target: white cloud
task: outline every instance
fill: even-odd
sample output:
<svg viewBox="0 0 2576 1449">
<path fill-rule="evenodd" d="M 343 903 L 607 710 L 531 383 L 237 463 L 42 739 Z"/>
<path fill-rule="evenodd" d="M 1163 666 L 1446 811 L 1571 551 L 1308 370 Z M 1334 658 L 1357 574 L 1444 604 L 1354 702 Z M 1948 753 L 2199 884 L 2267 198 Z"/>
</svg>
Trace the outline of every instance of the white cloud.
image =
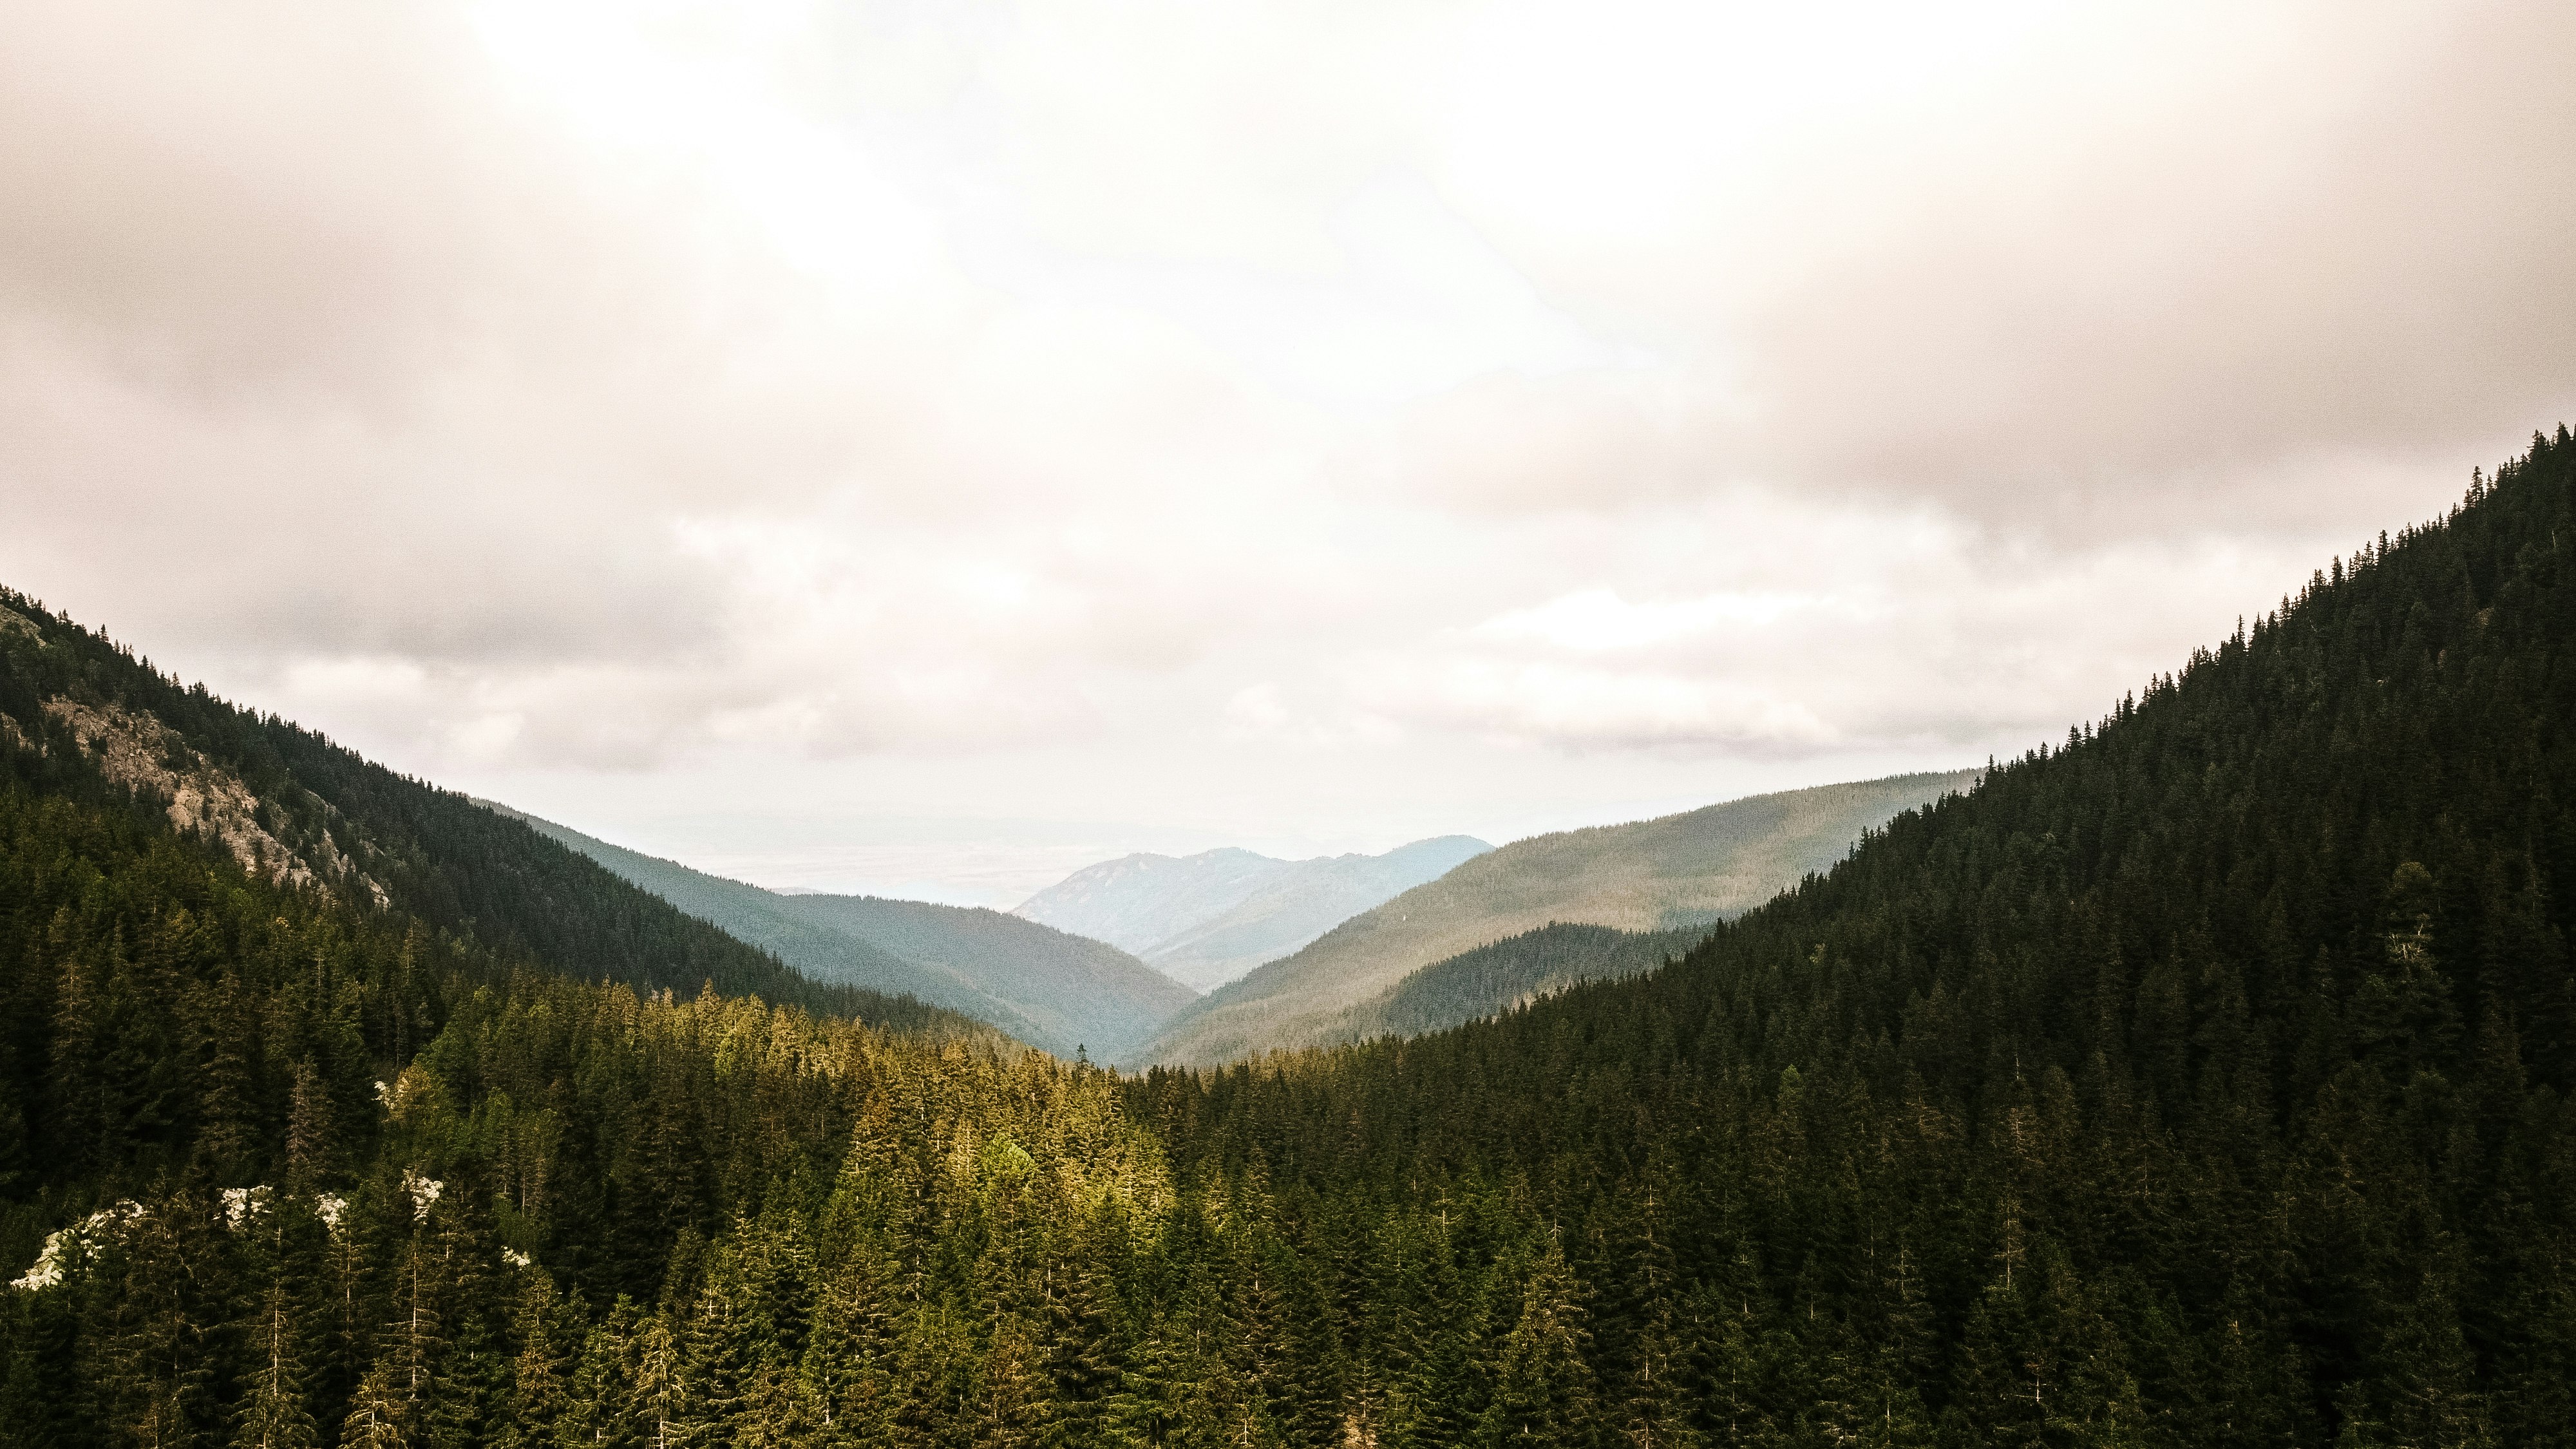
<svg viewBox="0 0 2576 1449">
<path fill-rule="evenodd" d="M 1616 671 L 1546 662 L 1460 659 L 1426 672 L 1391 668 L 1372 671 L 1362 680 L 1359 697 L 1383 712 L 1438 724 L 1453 732 L 1511 743 L 1544 743 L 1567 749 L 1811 750 L 1836 743 L 1830 728 L 1801 703 L 1719 678 L 1663 672 Z"/>
<path fill-rule="evenodd" d="M 1794 613 L 1816 607 L 1823 601 L 1799 595 L 1771 592 L 1709 594 L 1700 597 L 1632 604 L 1610 588 L 1594 588 L 1567 595 L 1535 607 L 1510 611 L 1482 622 L 1465 632 L 1469 640 L 1507 645 L 1536 643 L 1582 653 L 1638 649 L 1705 636 L 1721 628 L 1760 631 Z"/>
<path fill-rule="evenodd" d="M 2299 582 L 2322 550 L 2440 508 L 2476 463 L 2576 409 L 2576 99 L 2548 70 L 2576 29 L 2565 7 L 1574 4 L 433 4 L 185 10 L 110 2 L 20 6 L 0 69 L 0 240 L 0 574 L 218 684 L 428 774 L 613 815 L 648 796 L 827 814 L 1057 818 L 1356 845 L 1404 831 L 1544 824 L 1630 803 L 1965 758 L 2048 735 Z"/>
</svg>

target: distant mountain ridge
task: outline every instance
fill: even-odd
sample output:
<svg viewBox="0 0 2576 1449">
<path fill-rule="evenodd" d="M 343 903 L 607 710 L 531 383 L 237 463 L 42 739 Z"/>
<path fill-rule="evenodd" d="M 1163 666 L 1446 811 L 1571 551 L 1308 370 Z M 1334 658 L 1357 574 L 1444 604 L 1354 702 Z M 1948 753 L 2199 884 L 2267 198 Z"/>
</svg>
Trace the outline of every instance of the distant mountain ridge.
<svg viewBox="0 0 2576 1449">
<path fill-rule="evenodd" d="M 1198 989 L 1213 989 L 1266 962 L 1294 953 L 1336 925 L 1493 849 L 1473 836 L 1445 836 L 1418 841 L 1373 857 L 1357 853 L 1288 862 L 1231 846 L 1179 858 L 1141 852 L 1086 868 L 1023 902 L 1012 914 L 1121 947 L 1162 972 Z"/>
<path fill-rule="evenodd" d="M 1012 908 L 1012 914 L 1114 944 L 1141 957 L 1182 929 L 1212 919 L 1240 903 L 1287 862 L 1242 848 L 1226 847 L 1183 857 L 1141 852 L 1084 867 Z"/>
<path fill-rule="evenodd" d="M 484 802 L 682 910 L 766 951 L 818 979 L 911 996 L 990 1024 L 1019 1039 L 1066 1057 L 1083 1048 L 1104 1059 L 1125 1050 L 1195 998 L 1196 993 L 1109 944 L 996 911 L 862 896 L 773 892 L 615 845 L 493 802 Z"/>
<path fill-rule="evenodd" d="M 1908 775 L 1755 796 L 1651 820 L 1543 835 L 1507 844 L 1338 925 L 1294 954 L 1268 963 L 1193 1003 L 1124 1061 L 1208 1065 L 1266 1049 L 1347 1039 L 1366 1024 L 1345 1014 L 1422 968 L 1551 924 L 1607 926 L 1623 932 L 1664 932 L 1711 925 L 1740 913 L 1843 858 L 1863 834 L 1904 811 L 1971 787 L 1978 771 Z M 1435 1024 L 1453 1025 L 1496 1008 L 1462 1008 Z"/>
</svg>

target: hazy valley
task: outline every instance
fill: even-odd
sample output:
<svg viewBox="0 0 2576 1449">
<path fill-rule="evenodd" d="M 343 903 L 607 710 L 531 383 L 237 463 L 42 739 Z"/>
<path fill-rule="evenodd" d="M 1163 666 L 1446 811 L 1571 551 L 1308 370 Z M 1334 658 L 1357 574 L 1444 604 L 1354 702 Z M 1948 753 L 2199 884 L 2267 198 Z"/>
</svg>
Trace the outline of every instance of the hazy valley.
<svg viewBox="0 0 2576 1449">
<path fill-rule="evenodd" d="M 818 980 L 909 997 L 971 1016 L 1034 1046 L 1068 1057 L 1085 1047 L 1104 1059 L 1133 1046 L 1196 995 L 1116 948 L 996 911 L 814 892 L 775 893 L 614 846 L 568 828 L 494 806 L 633 884 Z"/>
<path fill-rule="evenodd" d="M 1351 855 L 1284 862 L 1232 847 L 1180 858 L 1138 854 L 1088 867 L 1017 906 L 1013 914 L 1118 945 L 1200 992 L 1216 988 L 1266 962 L 1291 954 L 1333 926 L 1493 848 L 1471 837 L 1453 836 L 1412 843 L 1377 856 Z"/>
<path fill-rule="evenodd" d="M 0 618 L 0 1259 L 0 1440 L 110 1445 L 225 1435 L 252 1444 L 1644 1444 L 2551 1444 L 2576 1420 L 2571 1133 L 2576 718 L 2576 446 L 2563 433 L 2476 487 L 2452 516 L 2330 563 L 2308 590 L 2044 747 L 1985 770 L 1789 792 L 1476 852 L 1202 999 L 1120 949 L 1000 912 L 753 890 L 399 777 L 283 719 L 237 709 L 15 595 Z M 1030 1036 L 1110 1043 L 1153 1022 L 1139 1061 L 1311 1046 L 1220 1070 L 1114 1071 L 1028 1048 Z M 1197 900 L 1207 921 L 1258 897 L 1236 876 Z"/>
<path fill-rule="evenodd" d="M 864 897 L 776 894 L 624 850 L 392 772 L 278 716 L 233 705 L 15 593 L 0 622 L 0 1392 L 0 1444 L 1035 1444 L 2484 1445 L 2558 1443 L 2575 1420 L 2576 758 L 2576 445 L 2562 427 L 2435 520 L 2331 561 L 2303 591 L 2046 744 L 1987 769 L 1785 791 L 1622 826 L 1320 862 L 1131 858 L 1081 873 L 1041 908 L 1215 970 L 1243 940 L 1287 950 L 1202 998 L 1130 952 L 1017 915 Z"/>
<path fill-rule="evenodd" d="M 1646 951 L 1679 949 L 1700 929 L 1742 912 L 1841 859 L 1862 836 L 1897 814 L 1973 784 L 1975 771 L 1821 787 L 1721 804 L 1654 820 L 1532 837 L 1483 855 L 1339 924 L 1312 944 L 1192 1003 L 1133 1054 L 1139 1062 L 1217 1063 L 1261 1050 L 1347 1040 L 1354 1029 L 1344 1015 L 1417 970 L 1550 924 L 1595 925 L 1630 933 L 1668 933 Z M 1600 940 L 1605 962 L 1595 974 L 1625 974 L 1637 948 L 1614 937 Z M 1437 1024 L 1453 1025 L 1476 1013 L 1448 1016 Z"/>
</svg>

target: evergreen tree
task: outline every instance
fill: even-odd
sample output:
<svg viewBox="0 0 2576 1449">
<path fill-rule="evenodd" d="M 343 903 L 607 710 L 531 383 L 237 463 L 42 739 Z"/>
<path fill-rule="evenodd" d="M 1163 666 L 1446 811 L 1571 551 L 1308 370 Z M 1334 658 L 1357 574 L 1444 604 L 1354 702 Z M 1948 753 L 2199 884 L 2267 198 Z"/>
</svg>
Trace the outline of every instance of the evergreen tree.
<svg viewBox="0 0 2576 1449">
<path fill-rule="evenodd" d="M 350 1410 L 342 1428 L 341 1444 L 348 1449 L 408 1449 L 412 1442 L 405 1428 L 409 1415 L 407 1401 L 395 1383 L 396 1367 L 381 1363 L 362 1379 L 352 1397 Z"/>
<path fill-rule="evenodd" d="M 1554 1237 L 1531 1270 L 1523 1293 L 1518 1318 L 1503 1344 L 1493 1400 L 1479 1437 L 1490 1445 L 1585 1446 L 1599 1441 L 1600 1419 L 1594 1375 L 1587 1358 L 1590 1341 L 1586 1308 Z"/>
<path fill-rule="evenodd" d="M 250 1328 L 251 1371 L 231 1442 L 239 1449 L 306 1449 L 319 1443 L 318 1430 L 307 1404 L 307 1371 L 293 1303 L 282 1283 L 267 1289 Z"/>
</svg>

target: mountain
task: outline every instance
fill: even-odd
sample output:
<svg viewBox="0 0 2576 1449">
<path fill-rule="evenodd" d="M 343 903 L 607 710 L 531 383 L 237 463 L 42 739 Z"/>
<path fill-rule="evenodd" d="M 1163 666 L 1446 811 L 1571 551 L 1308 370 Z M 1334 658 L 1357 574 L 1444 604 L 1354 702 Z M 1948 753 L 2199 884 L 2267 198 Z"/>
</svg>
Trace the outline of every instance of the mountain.
<svg viewBox="0 0 2576 1449">
<path fill-rule="evenodd" d="M 1673 967 L 1563 991 L 1494 1019 L 1421 1037 L 1148 1077 L 1140 1107 L 1176 1163 L 1229 1164 L 1297 1212 L 1320 1301 L 1351 1304 L 1343 1404 L 1380 1391 L 1416 1442 L 2255 1446 L 2565 1444 L 2576 1412 L 2576 648 L 2576 442 L 2563 426 L 2433 524 L 2370 540 L 2272 610 L 1974 786 L 1893 818 L 1832 869 L 1724 924 Z M 1493 1325 L 1416 1333 L 1496 1302 L 1449 1286 L 1489 1242 L 1488 1212 L 1526 1227 Z M 1490 1390 L 1449 1376 L 1484 1343 Z"/>
<path fill-rule="evenodd" d="M 295 889 L 328 893 L 430 934 L 467 942 L 499 959 L 536 964 L 574 977 L 694 995 L 702 986 L 881 1021 L 953 1029 L 969 1024 L 911 999 L 817 981 L 632 886 L 520 822 L 496 816 L 467 797 L 396 774 L 281 718 L 238 707 L 161 674 L 132 652 L 0 589 L 0 745 L 15 750 L 13 767 L 28 787 L 144 802 L 158 819 L 261 878 Z"/>
<path fill-rule="evenodd" d="M 918 963 L 954 972 L 1037 1022 L 1041 1034 L 1032 1042 L 1070 1056 L 1080 1046 L 1106 1058 L 1123 1052 L 1197 997 L 1194 991 L 1111 946 L 992 910 L 869 897 L 817 894 L 790 898 L 790 907 L 798 916 Z"/>
<path fill-rule="evenodd" d="M 1602 925 L 1628 932 L 1664 932 L 1712 924 L 1841 859 L 1865 833 L 1906 809 L 1972 786 L 1976 771 L 1910 775 L 1757 796 L 1651 820 L 1543 835 L 1507 844 L 1340 924 L 1294 954 L 1263 966 L 1192 1004 L 1123 1061 L 1212 1064 L 1263 1049 L 1347 1040 L 1358 1024 L 1340 1016 L 1420 968 L 1553 923 Z M 1606 962 L 1600 974 L 1617 974 L 1617 962 Z"/>
<path fill-rule="evenodd" d="M 1688 928 L 1663 932 L 1630 932 L 1597 925 L 1554 923 L 1483 945 L 1410 972 L 1388 988 L 1315 1024 L 1307 1038 L 1318 1045 L 1341 1045 L 1384 1036 L 1416 1036 L 1496 1015 L 1588 981 L 1616 980 L 1656 970 L 1680 958 L 1707 936 L 1708 930 Z"/>
<path fill-rule="evenodd" d="M 2322 1449 L 2566 1444 L 2576 1411 L 2576 664 L 2576 442 L 2561 428 L 2434 524 L 2381 539 L 2095 720 L 1874 831 L 1832 868 L 1724 923 L 1664 969 L 1576 985 L 1446 1031 L 1136 1078 L 1011 1047 L 994 1034 L 891 1031 L 716 991 L 686 996 L 585 979 L 379 905 L 276 810 L 248 820 L 302 863 L 296 875 L 214 795 L 137 794 L 18 685 L 80 673 L 50 618 L 0 632 L 0 1176 L 0 1445 L 868 1444 L 2121 1446 Z"/>
<path fill-rule="evenodd" d="M 1378 856 L 1352 854 L 1289 862 L 1230 847 L 1179 858 L 1142 853 L 1088 867 L 1022 903 L 1013 914 L 1123 947 L 1158 969 L 1201 990 L 1215 988 L 1263 963 L 1292 953 L 1343 921 L 1492 849 L 1473 837 L 1449 836 L 1418 841 Z"/>
<path fill-rule="evenodd" d="M 1083 868 L 1014 907 L 1014 915 L 1113 944 L 1141 957 L 1181 930 L 1218 916 L 1240 903 L 1289 863 L 1240 848 L 1221 848 L 1183 857 L 1137 853 Z"/>
<path fill-rule="evenodd" d="M 568 828 L 495 805 L 497 809 L 602 865 L 612 873 L 816 978 L 910 996 L 984 1021 L 1021 1040 L 1068 1057 L 1082 1047 L 1105 1056 L 1130 1047 L 1196 997 L 1193 992 L 1110 945 L 991 910 L 809 892 L 778 894 L 610 844 Z"/>
</svg>

